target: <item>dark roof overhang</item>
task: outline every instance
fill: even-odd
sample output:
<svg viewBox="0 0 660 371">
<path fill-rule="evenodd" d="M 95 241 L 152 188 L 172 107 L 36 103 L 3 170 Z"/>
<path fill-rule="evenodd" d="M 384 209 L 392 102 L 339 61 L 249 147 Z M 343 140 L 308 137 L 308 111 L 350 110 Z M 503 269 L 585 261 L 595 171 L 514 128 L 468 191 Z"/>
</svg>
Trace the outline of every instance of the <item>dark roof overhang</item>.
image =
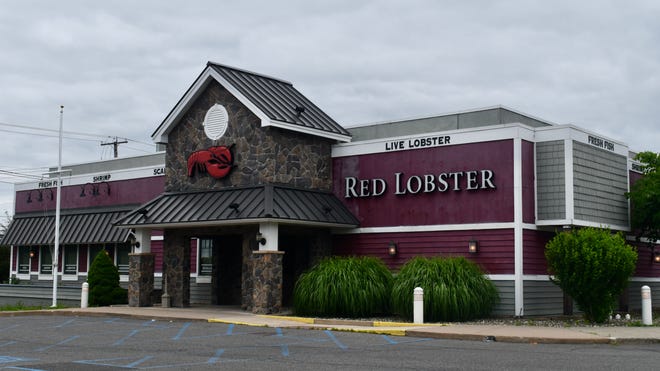
<svg viewBox="0 0 660 371">
<path fill-rule="evenodd" d="M 241 225 L 268 222 L 335 228 L 353 228 L 358 226 L 359 222 L 333 193 L 299 189 L 275 185 L 261 185 L 252 187 L 234 188 L 220 190 L 173 193 L 165 193 L 116 220 L 115 225 L 120 227 L 153 228 L 179 228 Z"/>
<path fill-rule="evenodd" d="M 133 208 L 129 206 L 122 209 L 65 210 L 60 213 L 60 244 L 67 244 L 123 243 L 127 241 L 129 230 L 113 226 L 112 221 L 123 216 Z M 46 213 L 15 214 L 2 243 L 4 245 L 25 246 L 54 245 L 55 223 L 55 212 Z"/>
</svg>

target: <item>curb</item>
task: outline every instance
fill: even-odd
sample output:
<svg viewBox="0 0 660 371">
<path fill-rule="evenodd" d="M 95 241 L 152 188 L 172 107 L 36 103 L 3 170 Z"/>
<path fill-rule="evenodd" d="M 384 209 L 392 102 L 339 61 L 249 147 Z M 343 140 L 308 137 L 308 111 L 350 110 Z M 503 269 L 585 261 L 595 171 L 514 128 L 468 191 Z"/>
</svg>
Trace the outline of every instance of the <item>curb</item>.
<svg viewBox="0 0 660 371">
<path fill-rule="evenodd" d="M 428 331 L 423 329 L 394 329 L 386 327 L 451 327 L 451 324 L 417 324 L 394 322 L 347 320 L 334 320 L 289 316 L 265 315 L 256 315 L 258 317 L 299 323 L 301 325 L 285 325 L 273 326 L 267 323 L 262 323 L 212 318 L 190 318 L 129 313 L 89 312 L 85 311 L 60 309 L 54 310 L 45 309 L 43 310 L 16 311 L 0 312 L 0 317 L 19 317 L 37 315 L 95 317 L 112 317 L 142 319 L 149 320 L 201 322 L 241 325 L 253 327 L 277 327 L 314 330 L 322 330 L 396 336 L 406 336 L 438 339 L 514 343 L 543 344 L 608 344 L 612 345 L 629 344 L 660 344 L 660 338 L 627 338 L 605 337 L 590 338 L 560 337 L 493 336 L 492 335 Z"/>
</svg>

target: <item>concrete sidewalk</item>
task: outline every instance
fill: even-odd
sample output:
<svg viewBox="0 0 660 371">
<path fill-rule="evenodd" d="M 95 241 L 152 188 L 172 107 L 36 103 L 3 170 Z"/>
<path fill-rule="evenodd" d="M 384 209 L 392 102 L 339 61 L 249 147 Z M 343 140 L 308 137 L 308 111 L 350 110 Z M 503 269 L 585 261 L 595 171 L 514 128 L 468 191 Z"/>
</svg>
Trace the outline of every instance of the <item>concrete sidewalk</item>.
<svg viewBox="0 0 660 371">
<path fill-rule="evenodd" d="M 344 331 L 405 336 L 465 340 L 510 342 L 521 343 L 593 344 L 648 343 L 660 343 L 660 327 L 595 326 L 591 327 L 556 327 L 503 325 L 443 324 L 422 324 L 343 320 L 334 320 L 271 315 L 260 315 L 249 313 L 233 307 L 198 307 L 176 308 L 111 306 L 80 309 L 68 309 L 16 312 L 0 312 L 4 316 L 47 314 L 56 315 L 107 316 L 184 321 L 200 321 L 218 323 L 227 323 L 251 326 Z"/>
</svg>

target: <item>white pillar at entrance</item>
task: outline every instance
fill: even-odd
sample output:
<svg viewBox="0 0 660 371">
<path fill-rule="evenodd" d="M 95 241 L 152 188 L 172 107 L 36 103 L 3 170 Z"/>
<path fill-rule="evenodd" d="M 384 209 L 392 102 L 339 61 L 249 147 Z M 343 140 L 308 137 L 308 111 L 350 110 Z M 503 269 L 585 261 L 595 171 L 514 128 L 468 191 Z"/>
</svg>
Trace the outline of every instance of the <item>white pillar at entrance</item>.
<svg viewBox="0 0 660 371">
<path fill-rule="evenodd" d="M 278 223 L 273 223 L 268 222 L 266 223 L 259 223 L 259 233 L 257 236 L 258 241 L 259 251 L 278 251 Z"/>
<path fill-rule="evenodd" d="M 151 253 L 151 230 L 144 228 L 140 228 L 135 230 L 134 235 L 135 236 L 136 244 L 134 247 L 134 253 Z"/>
</svg>

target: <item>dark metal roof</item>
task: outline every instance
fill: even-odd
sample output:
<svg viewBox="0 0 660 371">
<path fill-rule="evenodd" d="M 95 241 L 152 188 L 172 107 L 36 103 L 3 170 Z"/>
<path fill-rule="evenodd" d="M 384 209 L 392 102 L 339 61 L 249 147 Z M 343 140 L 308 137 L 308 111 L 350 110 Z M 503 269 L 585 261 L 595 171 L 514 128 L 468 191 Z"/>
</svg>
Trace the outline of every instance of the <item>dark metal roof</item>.
<svg viewBox="0 0 660 371">
<path fill-rule="evenodd" d="M 279 222 L 304 223 L 337 227 L 355 227 L 360 223 L 332 193 L 304 190 L 272 185 L 263 185 L 254 187 L 225 189 L 226 190 L 178 193 L 166 193 L 134 210 L 114 223 L 118 226 L 165 226 L 208 225 L 245 222 L 256 222 L 267 220 Z"/>
<path fill-rule="evenodd" d="M 289 82 L 227 66 L 215 63 L 209 61 L 208 66 L 212 68 L 272 120 L 278 121 L 307 128 L 314 129 L 350 137 L 350 133 L 303 95 Z"/>
<path fill-rule="evenodd" d="M 112 225 L 112 221 L 124 215 L 127 211 L 94 212 L 85 212 L 70 214 L 62 213 L 60 219 L 60 244 L 113 243 L 125 242 L 129 231 Z M 55 215 L 51 213 L 47 215 L 15 215 L 2 242 L 3 245 L 18 245 L 22 246 L 41 245 L 54 245 Z"/>
</svg>

